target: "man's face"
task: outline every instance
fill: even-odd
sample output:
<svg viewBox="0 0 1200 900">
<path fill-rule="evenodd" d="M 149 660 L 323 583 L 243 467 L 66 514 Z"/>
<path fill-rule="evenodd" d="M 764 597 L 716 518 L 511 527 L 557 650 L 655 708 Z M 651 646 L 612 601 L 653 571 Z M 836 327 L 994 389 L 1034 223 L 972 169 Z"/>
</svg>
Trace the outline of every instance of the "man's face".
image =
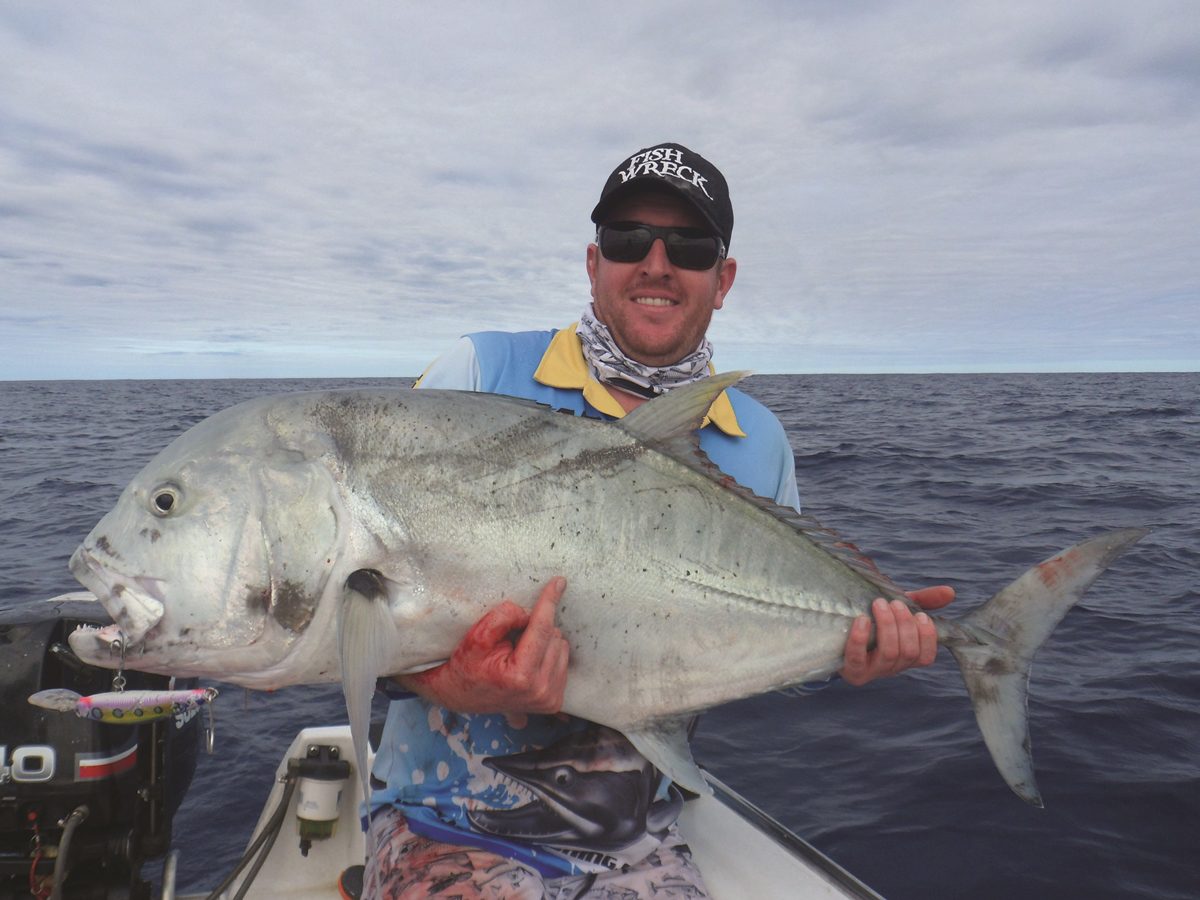
<svg viewBox="0 0 1200 900">
<path fill-rule="evenodd" d="M 662 241 L 656 240 L 644 260 L 628 264 L 605 259 L 594 242 L 587 248 L 587 266 L 595 314 L 608 328 L 621 349 L 631 358 L 646 365 L 663 366 L 677 362 L 699 347 L 715 309 L 720 309 L 736 274 L 736 260 L 725 259 L 706 271 L 689 270 L 671 264 Z M 625 199 L 612 209 L 607 221 L 637 222 L 648 225 L 707 228 L 698 213 L 682 200 L 668 194 L 644 193 Z"/>
</svg>

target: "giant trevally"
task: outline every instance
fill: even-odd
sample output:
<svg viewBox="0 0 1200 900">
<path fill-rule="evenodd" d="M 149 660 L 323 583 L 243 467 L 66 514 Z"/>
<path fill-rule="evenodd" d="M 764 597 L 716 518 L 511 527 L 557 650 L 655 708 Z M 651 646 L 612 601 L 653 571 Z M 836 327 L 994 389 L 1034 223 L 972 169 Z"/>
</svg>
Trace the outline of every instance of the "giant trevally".
<svg viewBox="0 0 1200 900">
<path fill-rule="evenodd" d="M 559 573 L 569 577 L 557 620 L 571 650 L 564 711 L 619 730 L 666 775 L 693 791 L 708 789 L 686 746 L 685 722 L 698 711 L 723 702 L 827 676 L 839 668 L 849 625 L 877 596 L 908 601 L 903 592 L 834 534 L 733 484 L 701 454 L 694 432 L 717 395 L 740 375 L 713 376 L 652 400 L 615 423 L 566 415 L 524 400 L 477 393 L 391 389 L 300 393 L 254 399 L 216 414 L 189 429 L 146 465 L 71 558 L 72 572 L 105 604 L 116 625 L 73 633 L 69 644 L 86 661 L 113 667 L 122 656 L 130 668 L 182 676 L 206 676 L 258 689 L 342 679 L 363 769 L 366 718 L 376 675 L 417 671 L 447 658 L 467 629 L 488 609 L 509 596 L 529 606 L 540 586 Z M 1126 528 L 1094 537 L 1034 567 L 976 611 L 960 619 L 936 618 L 939 640 L 960 663 L 984 738 L 1002 775 L 1020 797 L 1040 805 L 1028 748 L 1026 696 L 1030 660 L 1052 629 L 1109 562 L 1147 532 Z"/>
</svg>

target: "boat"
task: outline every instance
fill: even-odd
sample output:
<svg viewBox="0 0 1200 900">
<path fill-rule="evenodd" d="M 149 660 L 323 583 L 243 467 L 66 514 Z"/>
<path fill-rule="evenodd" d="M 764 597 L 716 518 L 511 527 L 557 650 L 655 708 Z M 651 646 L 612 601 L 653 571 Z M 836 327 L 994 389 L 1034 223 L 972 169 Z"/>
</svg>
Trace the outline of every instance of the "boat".
<svg viewBox="0 0 1200 900">
<path fill-rule="evenodd" d="M 692 849 L 713 900 L 810 900 L 842 900 L 846 898 L 880 898 L 872 889 L 711 774 L 705 772 L 714 794 L 686 800 L 678 827 Z M 325 839 L 304 839 L 300 809 L 302 788 L 289 790 L 304 760 L 354 759 L 349 726 L 304 728 L 295 738 L 277 767 L 275 783 L 243 858 L 246 867 L 221 894 L 230 898 L 238 895 L 254 870 L 255 878 L 243 895 L 248 900 L 333 900 L 340 897 L 338 882 L 342 873 L 362 863 L 366 847 L 359 823 L 361 792 L 359 779 L 350 771 L 341 786 L 341 799 Z M 179 895 L 181 900 L 202 900 L 207 894 Z M 164 876 L 163 900 L 173 898 Z M 174 871 L 175 864 L 169 861 L 163 872 Z M 255 853 L 266 853 L 260 862 Z"/>
<path fill-rule="evenodd" d="M 31 706 L 23 701 L 34 692 L 57 686 L 85 694 L 105 689 L 114 673 L 83 664 L 66 646 L 66 635 L 80 624 L 105 624 L 107 613 L 75 593 L 43 603 L 0 609 L 0 697 L 7 711 L 0 746 L 0 897 L 150 898 L 155 888 L 140 874 L 143 864 L 163 859 L 160 900 L 199 900 L 210 897 L 256 900 L 330 900 L 356 895 L 351 886 L 365 859 L 365 837 L 361 828 L 362 793 L 348 724 L 303 727 L 280 756 L 272 786 L 240 863 L 201 893 L 177 893 L 176 878 L 181 858 L 204 851 L 172 842 L 171 820 L 188 788 L 201 744 L 212 737 L 198 714 L 133 725 L 110 725 Z M 874 890 L 706 771 L 712 794 L 686 800 L 679 824 L 714 900 L 809 900 L 880 899 Z M 180 687 L 164 677 L 128 671 L 131 687 Z"/>
</svg>

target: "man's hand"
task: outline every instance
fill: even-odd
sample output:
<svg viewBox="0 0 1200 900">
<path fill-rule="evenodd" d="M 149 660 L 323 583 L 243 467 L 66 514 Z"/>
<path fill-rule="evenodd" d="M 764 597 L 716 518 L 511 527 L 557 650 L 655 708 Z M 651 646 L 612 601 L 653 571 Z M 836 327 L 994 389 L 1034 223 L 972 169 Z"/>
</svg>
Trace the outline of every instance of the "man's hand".
<svg viewBox="0 0 1200 900">
<path fill-rule="evenodd" d="M 938 645 L 935 625 L 924 612 L 913 613 L 910 608 L 900 601 L 888 602 L 880 597 L 873 602 L 872 611 L 875 621 L 875 648 L 867 651 L 872 628 L 870 618 L 865 615 L 859 616 L 852 625 L 847 640 L 841 677 L 850 684 L 860 686 L 876 679 L 895 675 L 911 667 L 930 665 L 935 659 Z M 942 585 L 909 592 L 908 596 L 924 609 L 936 609 L 946 606 L 955 598 L 953 587 Z"/>
<path fill-rule="evenodd" d="M 421 673 L 403 677 L 401 683 L 432 702 L 458 712 L 480 713 L 495 712 L 508 714 L 516 728 L 523 726 L 527 713 L 556 713 L 561 709 L 565 688 L 569 652 L 567 642 L 555 624 L 556 607 L 565 590 L 566 580 L 560 576 L 547 583 L 530 612 L 507 600 L 483 616 L 467 633 L 446 663 Z"/>
</svg>

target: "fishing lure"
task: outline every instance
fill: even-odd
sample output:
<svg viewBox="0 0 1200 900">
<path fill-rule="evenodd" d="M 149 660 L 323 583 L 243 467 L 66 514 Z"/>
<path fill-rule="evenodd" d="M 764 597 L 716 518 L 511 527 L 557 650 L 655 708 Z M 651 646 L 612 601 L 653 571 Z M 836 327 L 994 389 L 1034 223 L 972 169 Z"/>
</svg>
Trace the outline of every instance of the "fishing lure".
<svg viewBox="0 0 1200 900">
<path fill-rule="evenodd" d="M 37 692 L 28 698 L 31 704 L 48 709 L 74 713 L 82 718 L 113 724 L 135 724 L 190 713 L 212 702 L 218 694 L 217 688 L 206 687 L 184 690 L 125 690 L 101 693 L 84 696 L 68 689 L 50 689 Z"/>
</svg>

